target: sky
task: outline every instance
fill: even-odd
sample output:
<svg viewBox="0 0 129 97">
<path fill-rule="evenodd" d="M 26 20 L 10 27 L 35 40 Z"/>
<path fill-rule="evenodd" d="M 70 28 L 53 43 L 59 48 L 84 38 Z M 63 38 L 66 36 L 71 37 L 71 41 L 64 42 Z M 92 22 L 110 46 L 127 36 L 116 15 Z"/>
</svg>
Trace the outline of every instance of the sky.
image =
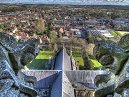
<svg viewBox="0 0 129 97">
<path fill-rule="evenodd" d="M 129 5 L 129 0 L 0 0 L 0 3 L 23 3 L 27 4 L 25 3 L 32 4 L 68 4 L 83 5 Z"/>
</svg>

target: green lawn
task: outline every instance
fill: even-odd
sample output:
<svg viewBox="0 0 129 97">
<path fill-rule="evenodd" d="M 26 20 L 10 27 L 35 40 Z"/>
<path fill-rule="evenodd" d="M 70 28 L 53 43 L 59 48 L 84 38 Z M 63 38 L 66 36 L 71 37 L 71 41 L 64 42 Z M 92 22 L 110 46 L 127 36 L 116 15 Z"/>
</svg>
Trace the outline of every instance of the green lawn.
<svg viewBox="0 0 129 97">
<path fill-rule="evenodd" d="M 127 31 L 118 31 L 112 30 L 110 31 L 113 36 L 122 36 L 126 34 L 129 34 L 129 32 Z"/>
<path fill-rule="evenodd" d="M 111 30 L 110 33 L 114 36 L 118 36 L 118 35 L 115 30 Z"/>
<path fill-rule="evenodd" d="M 40 51 L 36 58 L 29 64 L 28 65 L 27 67 L 30 69 L 42 70 L 45 69 L 45 62 L 50 58 L 48 57 L 52 57 L 54 54 L 54 52 L 50 51 Z"/>
<path fill-rule="evenodd" d="M 81 54 L 82 53 L 76 52 L 74 51 L 72 54 L 78 65 L 84 66 L 84 62 L 82 57 Z"/>
<path fill-rule="evenodd" d="M 0 32 L 4 32 L 4 30 L 0 28 Z"/>
<path fill-rule="evenodd" d="M 99 61 L 95 59 L 91 59 L 91 57 L 89 60 L 92 68 L 94 68 L 92 69 L 98 68 L 102 66 L 101 63 L 97 62 Z"/>
<path fill-rule="evenodd" d="M 75 51 L 72 53 L 74 58 L 79 66 L 80 67 L 83 69 L 84 67 L 84 61 L 82 57 L 81 53 L 77 52 L 79 51 Z M 94 58 L 89 58 L 89 61 L 92 69 L 96 69 L 102 66 L 101 63 L 97 62 L 99 61 Z"/>
<path fill-rule="evenodd" d="M 122 36 L 126 34 L 129 34 L 129 32 L 127 31 L 116 31 L 118 34 Z"/>
</svg>

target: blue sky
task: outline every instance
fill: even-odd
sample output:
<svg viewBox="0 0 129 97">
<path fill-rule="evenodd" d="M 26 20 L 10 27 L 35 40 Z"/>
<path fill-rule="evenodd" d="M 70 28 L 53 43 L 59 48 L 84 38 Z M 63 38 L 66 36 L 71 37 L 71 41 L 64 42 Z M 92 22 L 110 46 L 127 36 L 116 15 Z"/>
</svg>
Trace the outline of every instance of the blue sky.
<svg viewBox="0 0 129 97">
<path fill-rule="evenodd" d="M 45 4 L 76 4 L 77 6 L 77 4 L 92 5 L 108 5 L 106 4 L 111 5 L 129 5 L 129 0 L 106 0 L 108 1 L 102 0 L 0 0 L 0 3 L 33 3 L 34 4 L 38 3 L 42 4 L 40 3 Z"/>
</svg>

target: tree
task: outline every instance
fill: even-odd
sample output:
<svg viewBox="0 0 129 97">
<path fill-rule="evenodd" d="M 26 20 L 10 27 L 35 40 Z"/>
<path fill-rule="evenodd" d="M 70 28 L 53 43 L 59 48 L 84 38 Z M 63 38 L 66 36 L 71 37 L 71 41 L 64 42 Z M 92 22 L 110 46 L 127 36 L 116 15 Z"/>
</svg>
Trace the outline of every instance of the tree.
<svg viewBox="0 0 129 97">
<path fill-rule="evenodd" d="M 86 39 L 88 43 L 94 43 L 95 39 L 95 37 L 90 34 L 92 33 L 88 32 L 87 35 Z"/>
<path fill-rule="evenodd" d="M 95 45 L 95 44 L 90 43 L 90 45 L 89 43 L 86 47 L 86 51 L 88 55 L 93 55 L 93 49 Z"/>
<path fill-rule="evenodd" d="M 50 42 L 53 43 L 57 43 L 58 38 L 56 32 L 55 31 L 51 31 L 50 36 L 50 40 L 51 38 Z"/>
<path fill-rule="evenodd" d="M 43 19 L 40 19 L 36 21 L 36 26 L 35 27 L 38 32 L 38 33 L 43 34 L 45 30 L 45 23 Z"/>
<path fill-rule="evenodd" d="M 55 52 L 57 49 L 57 45 L 58 39 L 57 35 L 55 31 L 51 31 L 50 36 L 50 44 L 52 49 L 53 47 Z"/>
</svg>

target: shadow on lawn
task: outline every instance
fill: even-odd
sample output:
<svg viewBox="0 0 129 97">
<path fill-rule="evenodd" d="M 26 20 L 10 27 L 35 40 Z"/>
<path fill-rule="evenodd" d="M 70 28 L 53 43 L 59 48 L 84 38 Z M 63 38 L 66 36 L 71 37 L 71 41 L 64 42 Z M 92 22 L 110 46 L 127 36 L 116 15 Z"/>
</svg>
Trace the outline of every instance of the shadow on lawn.
<svg viewBox="0 0 129 97">
<path fill-rule="evenodd" d="M 45 63 L 49 60 L 47 59 L 34 59 L 34 60 L 26 66 L 30 69 L 41 70 L 45 70 Z"/>
</svg>

